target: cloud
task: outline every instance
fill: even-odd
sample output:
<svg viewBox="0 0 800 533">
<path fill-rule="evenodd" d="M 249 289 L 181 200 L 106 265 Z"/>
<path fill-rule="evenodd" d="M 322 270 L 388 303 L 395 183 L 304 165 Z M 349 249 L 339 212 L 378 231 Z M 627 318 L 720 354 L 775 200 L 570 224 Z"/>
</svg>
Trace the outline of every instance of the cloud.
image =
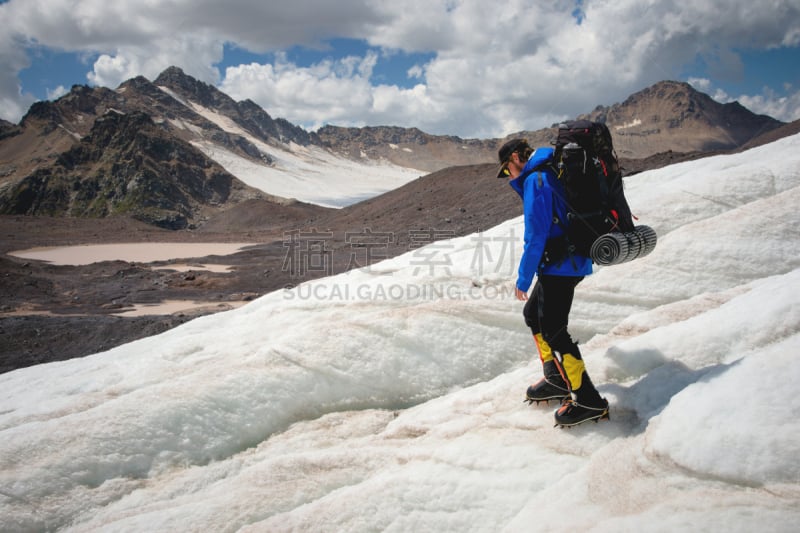
<svg viewBox="0 0 800 533">
<path fill-rule="evenodd" d="M 340 0 L 334 3 L 318 0 L 294 0 L 290 2 L 264 2 L 257 0 L 231 0 L 224 2 L 213 0 L 153 0 L 146 2 L 126 0 L 12 0 L 3 6 L 11 22 L 9 30 L 32 38 L 41 44 L 64 49 L 80 49 L 107 50 L 122 46 L 143 46 L 153 40 L 197 34 L 211 34 L 224 41 L 236 42 L 253 51 L 266 51 L 298 45 L 320 45 L 327 39 L 338 36 L 363 37 L 365 25 L 382 22 L 382 17 L 368 0 Z"/>
<path fill-rule="evenodd" d="M 114 88 L 127 79 L 140 75 L 153 79 L 169 66 L 178 65 L 188 74 L 209 83 L 216 84 L 219 80 L 219 71 L 213 66 L 223 58 L 224 43 L 218 39 L 201 35 L 192 35 L 180 38 L 164 37 L 142 45 L 118 47 L 113 53 L 100 55 L 93 65 L 92 71 L 87 74 L 87 79 L 93 84 Z"/>
<path fill-rule="evenodd" d="M 32 103 L 37 99 L 32 95 L 23 93 L 17 75 L 19 71 L 29 66 L 29 60 L 17 41 L 7 32 L 0 32 L 0 118 L 16 120 L 22 117 Z M 5 5 L 0 5 L 0 20 L 4 20 Z"/>
<path fill-rule="evenodd" d="M 710 79 L 704 78 L 691 77 L 686 81 L 692 86 L 699 91 L 706 92 L 710 91 L 712 87 L 712 83 Z"/>
<path fill-rule="evenodd" d="M 763 87 L 761 94 L 751 95 L 741 95 L 735 98 L 723 90 L 714 86 L 711 80 L 704 78 L 691 78 L 687 81 L 697 89 L 708 94 L 715 100 L 721 103 L 730 103 L 736 101 L 754 113 L 767 115 L 785 122 L 800 120 L 800 90 L 795 90 L 790 84 L 784 84 L 782 88 L 786 94 L 782 95 L 769 87 Z"/>
<path fill-rule="evenodd" d="M 13 0 L 0 6 L 0 17 L 9 22 L 6 36 L 0 38 L 0 115 L 19 116 L 31 99 L 20 93 L 17 74 L 26 64 L 24 47 L 33 45 L 94 54 L 97 58 L 86 78 L 93 83 L 113 87 L 136 74 L 152 78 L 172 64 L 191 75 L 220 87 L 236 98 L 251 98 L 271 113 L 312 129 L 321 123 L 416 126 L 432 133 L 479 137 L 500 136 L 523 129 L 535 129 L 587 111 L 599 104 L 609 105 L 657 81 L 678 78 L 684 65 L 700 59 L 708 66 L 708 77 L 733 80 L 742 75 L 742 62 L 735 50 L 800 45 L 800 7 L 795 0 L 775 0 L 767 10 L 751 0 L 712 0 L 693 4 L 671 1 L 645 4 L 638 0 L 608 2 L 509 0 L 408 0 L 402 3 L 367 0 L 264 2 L 257 0 L 153 0 L 144 3 L 131 0 Z M 343 58 L 333 56 L 314 65 L 296 65 L 280 52 L 296 46 L 323 48 L 332 37 L 364 41 L 366 51 Z M 398 52 L 432 54 L 432 59 L 406 70 L 415 87 L 403 87 L 372 75 L 383 60 Z M 221 73 L 218 69 L 226 44 L 257 53 L 276 53 L 271 63 L 231 66 Z M 795 98 L 765 94 L 750 102 L 791 116 Z"/>
<path fill-rule="evenodd" d="M 60 85 L 55 88 L 47 90 L 47 100 L 54 100 L 68 93 L 70 91 L 62 85 Z"/>
<path fill-rule="evenodd" d="M 17 101 L 19 108 L 26 104 L 15 91 L 19 71 L 26 66 L 24 47 L 34 46 L 66 51 L 89 52 L 99 56 L 86 78 L 92 83 L 112 87 L 136 75 L 152 78 L 171 65 L 178 65 L 189 74 L 209 83 L 219 82 L 219 73 L 215 65 L 221 61 L 225 43 L 233 43 L 248 50 L 262 52 L 282 49 L 298 45 L 322 47 L 326 39 L 339 36 L 365 37 L 364 25 L 382 22 L 381 16 L 365 0 L 339 0 L 335 2 L 296 0 L 289 2 L 263 2 L 256 0 L 234 0 L 227 2 L 212 0 L 181 0 L 140 2 L 131 0 L 80 0 L 12 0 L 0 6 L 5 36 L 0 43 L 0 98 Z M 5 111 L 4 115 L 20 116 L 18 112 Z M 0 112 L 12 106 L 5 105 Z"/>
<path fill-rule="evenodd" d="M 326 60 L 309 67 L 300 67 L 286 59 L 286 54 L 278 53 L 274 64 L 250 64 L 227 68 L 220 89 L 236 99 L 250 99 L 259 103 L 275 116 L 288 117 L 294 122 L 317 127 L 327 122 L 334 122 L 345 125 L 365 125 L 359 121 L 372 113 L 380 115 L 382 87 L 374 87 L 369 80 L 378 56 L 374 53 L 368 53 L 365 57 L 349 56 L 336 61 Z"/>
<path fill-rule="evenodd" d="M 785 96 L 776 95 L 771 89 L 766 88 L 762 94 L 753 96 L 743 95 L 737 99 L 742 105 L 756 113 L 761 114 L 765 114 L 782 121 L 789 122 L 796 120 L 800 120 L 800 90 Z"/>
<path fill-rule="evenodd" d="M 646 6 L 635 0 L 601 3 L 554 2 L 548 4 L 511 0 L 499 4 L 468 0 L 413 0 L 382 4 L 383 23 L 376 24 L 365 38 L 371 46 L 415 52 L 435 52 L 434 59 L 407 72 L 420 84 L 405 90 L 352 77 L 308 76 L 309 68 L 282 63 L 280 74 L 272 68 L 268 88 L 245 87 L 240 71 L 228 69 L 222 86 L 232 94 L 246 94 L 264 107 L 308 127 L 325 122 L 345 124 L 389 124 L 420 127 L 426 131 L 471 136 L 499 136 L 523 129 L 535 129 L 591 109 L 598 104 L 609 105 L 658 80 L 678 78 L 684 66 L 700 56 L 715 76 L 734 79 L 741 76 L 742 62 L 732 48 L 743 43 L 753 47 L 777 46 L 793 38 L 793 22 L 800 13 L 791 2 L 778 2 L 773 10 L 758 9 L 749 2 L 712 2 L 678 8 L 670 2 Z M 302 78 L 312 106 L 301 109 L 303 101 L 296 97 L 297 87 L 279 82 L 280 75 L 294 80 Z M 342 92 L 352 97 L 342 99 Z"/>
</svg>

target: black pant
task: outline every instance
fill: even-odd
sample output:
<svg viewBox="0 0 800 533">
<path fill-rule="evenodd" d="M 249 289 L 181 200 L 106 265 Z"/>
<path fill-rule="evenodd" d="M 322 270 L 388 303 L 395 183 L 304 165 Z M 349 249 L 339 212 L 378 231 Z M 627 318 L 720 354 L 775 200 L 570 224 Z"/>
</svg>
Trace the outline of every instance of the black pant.
<svg viewBox="0 0 800 533">
<path fill-rule="evenodd" d="M 560 276 L 546 276 L 538 276 L 532 293 L 524 308 L 523 314 L 527 325 L 534 335 L 540 333 L 553 350 L 563 354 L 571 354 L 578 359 L 582 358 L 577 345 L 572 339 L 567 329 L 569 316 L 576 286 L 582 281 L 584 277 Z"/>
</svg>

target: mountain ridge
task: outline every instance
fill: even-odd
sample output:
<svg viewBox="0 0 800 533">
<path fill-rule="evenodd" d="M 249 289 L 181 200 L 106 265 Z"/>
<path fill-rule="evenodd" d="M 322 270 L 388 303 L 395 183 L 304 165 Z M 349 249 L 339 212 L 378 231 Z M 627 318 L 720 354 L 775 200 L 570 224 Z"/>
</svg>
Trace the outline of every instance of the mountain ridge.
<svg viewBox="0 0 800 533">
<path fill-rule="evenodd" d="M 501 139 L 464 139 L 454 136 L 432 135 L 418 129 L 387 126 L 349 128 L 327 125 L 312 133 L 270 114 L 249 99 L 237 102 L 215 87 L 190 77 L 177 67 L 169 67 L 152 82 L 141 76 L 124 81 L 116 90 L 78 85 L 54 102 L 35 102 L 18 125 L 0 122 L 0 212 L 10 214 L 57 214 L 73 216 L 106 216 L 120 212 L 116 208 L 64 208 L 65 184 L 50 183 L 65 176 L 65 155 L 82 144 L 87 152 L 100 150 L 84 146 L 105 136 L 91 136 L 98 121 L 106 121 L 109 113 L 146 115 L 153 124 L 146 130 L 185 143 L 176 153 L 200 152 L 180 161 L 165 161 L 159 154 L 146 152 L 160 143 L 140 143 L 141 158 L 120 151 L 125 143 L 102 149 L 106 163 L 116 158 L 128 161 L 125 172 L 128 178 L 138 172 L 158 176 L 172 184 L 164 190 L 184 191 L 172 198 L 155 201 L 139 198 L 139 205 L 126 211 L 151 224 L 175 228 L 199 227 L 211 217 L 235 207 L 240 201 L 259 197 L 258 191 L 223 196 L 186 194 L 186 190 L 213 190 L 215 185 L 181 184 L 182 176 L 191 181 L 201 174 L 212 180 L 206 169 L 221 165 L 235 191 L 246 191 L 249 183 L 232 162 L 240 161 L 257 174 L 305 178 L 302 173 L 318 164 L 321 156 L 360 165 L 366 162 L 387 162 L 398 167 L 413 167 L 425 172 L 440 172 L 452 167 L 456 173 L 467 166 L 494 163 L 498 146 L 511 137 L 525 136 L 534 145 L 547 145 L 555 138 L 556 127 L 514 133 Z M 663 81 L 633 94 L 621 103 L 600 107 L 577 117 L 606 122 L 614 135 L 615 146 L 626 168 L 637 170 L 710 151 L 737 149 L 753 141 L 758 135 L 780 130 L 784 123 L 766 116 L 753 114 L 737 103 L 721 104 L 683 82 Z M 119 191 L 119 178 L 106 174 L 107 184 L 98 184 L 99 175 L 84 167 L 70 169 L 88 173 L 92 179 L 72 181 L 71 197 L 92 196 L 94 189 Z M 260 189 L 266 201 L 285 205 L 295 200 L 273 196 L 268 183 Z M 371 168 L 362 165 L 352 179 L 366 179 Z M 302 167 L 286 163 L 299 157 L 306 161 Z"/>
<path fill-rule="evenodd" d="M 152 82 L 155 87 L 167 87 L 190 102 L 195 101 L 205 107 L 216 110 L 227 116 L 247 131 L 265 141 L 293 142 L 303 145 L 319 142 L 314 133 L 307 132 L 303 129 L 290 123 L 284 119 L 273 119 L 268 112 L 249 99 L 237 102 L 214 86 L 195 79 L 185 74 L 180 68 L 172 66 L 165 70 Z"/>
<path fill-rule="evenodd" d="M 616 136 L 615 146 L 619 155 L 625 157 L 646 157 L 654 154 L 646 152 L 646 141 L 662 143 L 671 150 L 680 152 L 726 150 L 738 148 L 759 135 L 780 127 L 783 123 L 765 115 L 754 114 L 737 102 L 720 104 L 706 94 L 696 90 L 689 83 L 673 81 L 664 81 L 631 95 L 624 102 L 605 107 L 600 106 L 590 113 L 578 116 L 591 120 L 605 122 Z"/>
</svg>

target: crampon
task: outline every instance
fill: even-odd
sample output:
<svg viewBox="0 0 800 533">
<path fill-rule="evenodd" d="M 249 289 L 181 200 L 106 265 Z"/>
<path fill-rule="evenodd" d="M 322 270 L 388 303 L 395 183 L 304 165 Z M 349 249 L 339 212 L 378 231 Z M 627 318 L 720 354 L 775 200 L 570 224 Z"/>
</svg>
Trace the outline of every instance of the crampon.
<svg viewBox="0 0 800 533">
<path fill-rule="evenodd" d="M 527 389 L 525 401 L 530 404 L 544 402 L 548 404 L 552 400 L 560 402 L 569 397 L 569 392 L 566 387 L 562 387 L 554 384 L 542 377 L 536 384 L 532 385 Z"/>
</svg>

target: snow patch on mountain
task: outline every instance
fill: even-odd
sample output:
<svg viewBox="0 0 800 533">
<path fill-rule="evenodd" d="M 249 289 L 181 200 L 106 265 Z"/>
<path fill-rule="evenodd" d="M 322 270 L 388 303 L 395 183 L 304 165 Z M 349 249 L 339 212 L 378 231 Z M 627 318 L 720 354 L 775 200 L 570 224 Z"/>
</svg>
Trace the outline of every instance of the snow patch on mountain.
<svg viewBox="0 0 800 533">
<path fill-rule="evenodd" d="M 247 159 L 206 140 L 196 140 L 191 143 L 245 183 L 272 195 L 330 207 L 344 207 L 389 191 L 420 177 L 420 171 L 394 165 L 384 161 L 376 162 L 356 162 L 336 156 L 329 151 L 314 145 L 304 147 L 291 142 L 288 147 L 271 145 L 251 135 L 228 117 L 190 101 L 189 106 L 200 115 L 214 123 L 227 132 L 242 136 L 274 161 L 271 165 Z"/>
</svg>

